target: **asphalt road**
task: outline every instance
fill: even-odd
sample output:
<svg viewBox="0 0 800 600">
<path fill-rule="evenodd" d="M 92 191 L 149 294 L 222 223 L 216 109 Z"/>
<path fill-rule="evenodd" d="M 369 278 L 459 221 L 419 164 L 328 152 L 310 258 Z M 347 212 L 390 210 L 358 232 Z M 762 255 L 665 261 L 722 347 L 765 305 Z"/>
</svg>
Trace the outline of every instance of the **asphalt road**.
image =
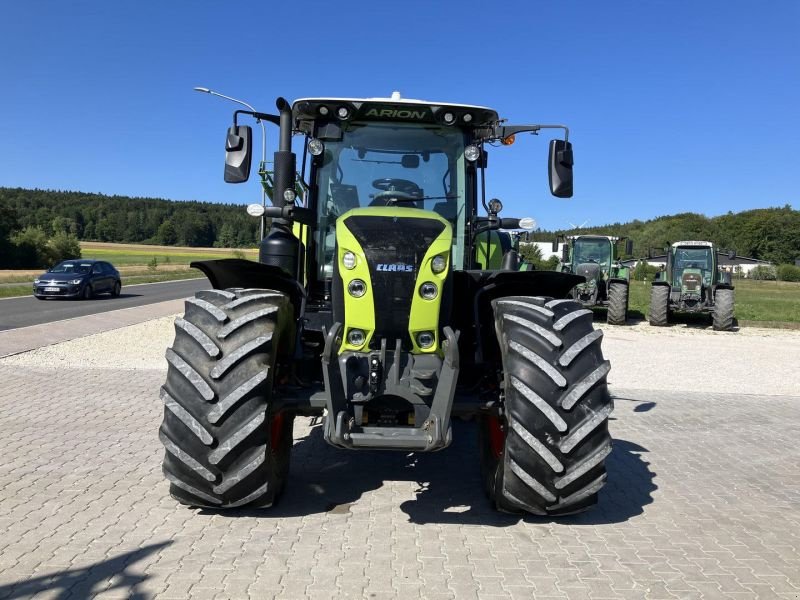
<svg viewBox="0 0 800 600">
<path fill-rule="evenodd" d="M 197 291 L 211 286 L 205 278 L 191 280 L 123 286 L 121 295 L 116 299 L 104 294 L 89 301 L 64 299 L 38 300 L 32 296 L 4 299 L 0 301 L 0 331 L 84 316 L 114 310 L 139 306 L 192 296 Z"/>
</svg>

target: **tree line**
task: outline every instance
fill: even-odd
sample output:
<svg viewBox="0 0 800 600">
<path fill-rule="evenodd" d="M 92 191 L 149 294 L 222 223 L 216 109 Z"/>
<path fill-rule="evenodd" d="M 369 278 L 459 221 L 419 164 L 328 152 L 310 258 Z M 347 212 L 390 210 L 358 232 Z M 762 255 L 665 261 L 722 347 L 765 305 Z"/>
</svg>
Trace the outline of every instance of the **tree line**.
<svg viewBox="0 0 800 600">
<path fill-rule="evenodd" d="M 668 244 L 683 240 L 701 240 L 715 242 L 719 248 L 736 251 L 738 255 L 764 260 L 777 264 L 792 264 L 800 258 L 800 212 L 787 205 L 781 208 L 757 209 L 711 217 L 693 213 L 685 213 L 660 217 L 647 221 L 636 220 L 580 229 L 549 231 L 540 230 L 527 236 L 529 241 L 552 241 L 557 234 L 593 234 L 628 237 L 633 240 L 633 257 L 640 258 L 652 253 L 661 253 Z"/>
<path fill-rule="evenodd" d="M 242 205 L 191 201 L 182 201 L 47 190 L 0 187 L 0 267 L 22 267 L 31 261 L 31 245 L 70 249 L 73 240 L 207 247 L 247 247 L 257 244 L 259 221 L 247 215 Z M 769 261 L 776 264 L 793 263 L 800 258 L 800 212 L 787 205 L 781 208 L 756 209 L 714 217 L 688 213 L 573 230 L 539 231 L 524 236 L 524 241 L 552 241 L 557 234 L 593 233 L 628 237 L 634 241 L 634 257 L 645 257 L 650 252 L 660 252 L 668 243 L 688 239 L 713 241 L 721 248 L 734 250 L 740 255 Z M 23 258 L 21 246 L 29 248 Z M 50 261 L 59 253 L 53 249 Z"/>
<path fill-rule="evenodd" d="M 0 187 L 0 267 L 21 268 L 43 266 L 60 258 L 62 254 L 53 247 L 74 248 L 70 243 L 78 240 L 201 247 L 252 247 L 258 242 L 259 220 L 248 215 L 242 205 L 191 201 L 179 201 L 77 192 Z"/>
</svg>

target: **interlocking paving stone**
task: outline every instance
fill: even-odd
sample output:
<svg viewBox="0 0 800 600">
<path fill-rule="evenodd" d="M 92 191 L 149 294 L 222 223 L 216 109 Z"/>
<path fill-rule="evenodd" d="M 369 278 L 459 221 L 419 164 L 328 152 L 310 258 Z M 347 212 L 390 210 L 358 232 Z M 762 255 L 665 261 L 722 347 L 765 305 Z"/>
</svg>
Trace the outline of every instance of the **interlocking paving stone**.
<svg viewBox="0 0 800 600">
<path fill-rule="evenodd" d="M 0 598 L 58 597 L 221 598 L 796 598 L 800 596 L 800 415 L 800 397 L 618 390 L 611 428 L 616 443 L 608 462 L 609 480 L 594 511 L 556 521 L 496 513 L 482 494 L 473 423 L 456 422 L 453 447 L 433 455 L 351 452 L 330 448 L 323 442 L 318 420 L 297 418 L 290 480 L 282 501 L 270 510 L 221 513 L 183 508 L 170 499 L 160 469 L 163 451 L 156 436 L 163 408 L 157 394 L 165 374 L 159 370 L 51 369 L 0 365 L 0 531 Z"/>
</svg>

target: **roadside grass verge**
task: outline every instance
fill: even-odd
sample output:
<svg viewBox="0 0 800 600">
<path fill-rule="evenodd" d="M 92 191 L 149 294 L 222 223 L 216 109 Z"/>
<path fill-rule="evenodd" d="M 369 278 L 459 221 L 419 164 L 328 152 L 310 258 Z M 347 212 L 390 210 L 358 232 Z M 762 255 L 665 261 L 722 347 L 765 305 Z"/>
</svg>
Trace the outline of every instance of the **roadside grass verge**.
<svg viewBox="0 0 800 600">
<path fill-rule="evenodd" d="M 123 286 L 122 293 L 124 296 L 126 286 L 147 283 L 153 283 L 180 280 L 200 278 L 206 278 L 201 272 L 195 269 L 184 269 L 179 271 L 167 271 L 154 273 L 144 273 L 132 276 L 127 276 L 123 274 L 122 279 Z M 32 289 L 30 284 L 15 286 L 0 286 L 0 298 L 26 296 L 32 295 Z"/>
</svg>

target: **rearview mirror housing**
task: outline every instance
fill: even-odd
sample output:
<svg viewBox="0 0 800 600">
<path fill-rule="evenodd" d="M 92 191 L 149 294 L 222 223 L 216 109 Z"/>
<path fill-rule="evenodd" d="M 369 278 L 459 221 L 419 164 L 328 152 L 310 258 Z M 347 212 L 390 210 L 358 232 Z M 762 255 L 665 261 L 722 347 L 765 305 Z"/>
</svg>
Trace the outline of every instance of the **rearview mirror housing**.
<svg viewBox="0 0 800 600">
<path fill-rule="evenodd" d="M 558 252 L 559 244 L 558 238 L 557 238 L 553 240 L 551 250 L 553 253 L 557 253 Z"/>
<path fill-rule="evenodd" d="M 735 250 L 730 250 L 728 254 L 728 258 L 731 260 L 732 260 L 736 259 L 737 255 Z"/>
<path fill-rule="evenodd" d="M 573 159 L 572 144 L 564 140 L 551 140 L 549 148 L 549 155 L 548 164 L 550 189 L 553 196 L 561 198 L 569 198 L 573 196 Z"/>
<path fill-rule="evenodd" d="M 411 154 L 407 154 L 402 156 L 401 161 L 401 167 L 408 169 L 414 169 L 418 168 L 420 163 L 420 159 L 419 155 Z"/>
<path fill-rule="evenodd" d="M 626 255 L 631 256 L 633 255 L 633 242 L 630 238 L 625 241 L 625 251 Z"/>
<path fill-rule="evenodd" d="M 562 248 L 562 253 L 561 262 L 564 263 L 568 263 L 569 261 L 569 247 L 568 243 L 565 242 Z"/>
<path fill-rule="evenodd" d="M 239 183 L 246 182 L 249 178 L 252 154 L 252 130 L 250 126 L 246 126 L 232 125 L 227 132 L 225 150 L 225 161 L 224 180 L 228 183 Z"/>
</svg>

